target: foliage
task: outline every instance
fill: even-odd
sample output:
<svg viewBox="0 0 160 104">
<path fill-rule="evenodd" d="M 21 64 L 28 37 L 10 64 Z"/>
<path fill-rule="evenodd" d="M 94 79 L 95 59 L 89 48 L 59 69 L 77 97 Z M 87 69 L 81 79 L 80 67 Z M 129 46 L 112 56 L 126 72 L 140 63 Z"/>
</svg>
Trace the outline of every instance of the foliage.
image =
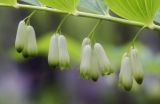
<svg viewBox="0 0 160 104">
<path fill-rule="evenodd" d="M 4 4 L 11 5 L 15 5 L 17 2 L 17 0 L 0 0 L 0 4 Z"/>
<path fill-rule="evenodd" d="M 152 26 L 153 19 L 160 6 L 160 1 L 158 0 L 113 0 L 115 1 L 111 0 L 105 0 L 107 5 L 109 6 L 111 10 L 120 16 L 130 20 L 132 20 L 144 23 L 144 24 L 149 25 L 151 24 Z"/>
</svg>

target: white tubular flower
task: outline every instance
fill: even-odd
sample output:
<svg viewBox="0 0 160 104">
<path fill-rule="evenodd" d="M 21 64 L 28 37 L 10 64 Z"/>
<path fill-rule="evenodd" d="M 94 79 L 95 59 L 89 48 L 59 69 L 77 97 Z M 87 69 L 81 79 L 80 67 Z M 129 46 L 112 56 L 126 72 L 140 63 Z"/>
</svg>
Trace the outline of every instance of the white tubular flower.
<svg viewBox="0 0 160 104">
<path fill-rule="evenodd" d="M 140 61 L 140 59 L 138 55 L 138 50 L 137 49 L 132 47 L 130 51 L 131 65 L 132 65 L 133 75 L 135 79 L 138 84 L 141 84 L 143 81 L 144 74 L 142 65 Z"/>
<path fill-rule="evenodd" d="M 87 46 L 84 46 L 82 50 L 82 54 L 80 66 L 80 73 L 81 77 L 85 79 L 89 79 L 89 72 L 91 68 L 91 64 L 92 50 L 90 45 L 85 45 Z"/>
<path fill-rule="evenodd" d="M 102 75 L 108 75 L 112 73 L 113 72 L 110 61 L 109 60 L 105 52 L 103 46 L 102 48 L 101 44 L 97 43 L 94 45 L 94 49 L 96 53 L 96 54 L 100 67 L 102 71 Z"/>
<path fill-rule="evenodd" d="M 16 38 L 15 43 L 15 47 L 18 52 L 22 52 L 22 51 L 24 47 L 25 42 L 24 42 L 26 38 L 26 36 L 25 38 L 26 32 L 25 31 L 27 26 L 26 26 L 24 21 L 23 20 L 21 21 L 20 22 L 18 26 Z"/>
<path fill-rule="evenodd" d="M 59 35 L 55 34 L 51 37 L 49 48 L 48 57 L 48 62 L 50 66 L 57 66 L 59 63 L 59 54 L 58 41 L 58 36 Z"/>
<path fill-rule="evenodd" d="M 97 81 L 99 76 L 99 65 L 97 60 L 95 51 L 93 49 L 92 53 L 91 62 L 91 69 L 89 71 L 89 75 L 93 81 Z"/>
<path fill-rule="evenodd" d="M 62 70 L 63 69 L 69 67 L 70 61 L 70 59 L 67 47 L 66 38 L 62 35 L 61 34 L 58 38 L 58 42 L 59 54 L 59 64 Z"/>
<path fill-rule="evenodd" d="M 36 36 L 34 28 L 31 26 L 27 26 L 27 31 L 26 29 L 27 33 L 28 40 L 27 45 L 28 43 L 27 47 L 27 51 L 28 55 L 32 57 L 37 55 L 38 53 L 37 43 L 36 40 Z"/>
<path fill-rule="evenodd" d="M 127 54 L 128 53 L 125 53 L 122 58 L 121 66 L 120 70 L 119 79 L 120 84 L 124 87 L 125 90 L 130 91 L 132 87 L 133 82 L 132 71 L 131 67 L 132 68 L 131 66 L 130 59 Z"/>
</svg>

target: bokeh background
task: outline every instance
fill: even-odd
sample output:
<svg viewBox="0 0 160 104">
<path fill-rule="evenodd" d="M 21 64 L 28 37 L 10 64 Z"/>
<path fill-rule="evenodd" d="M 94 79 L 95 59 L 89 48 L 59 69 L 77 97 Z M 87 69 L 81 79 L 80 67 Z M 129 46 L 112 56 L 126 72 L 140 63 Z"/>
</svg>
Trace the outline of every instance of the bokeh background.
<svg viewBox="0 0 160 104">
<path fill-rule="evenodd" d="M 145 76 L 143 84 L 139 87 L 135 82 L 132 91 L 128 92 L 124 91 L 125 90 L 118 85 L 118 76 L 121 59 L 123 53 L 129 48 L 128 45 L 135 35 L 139 28 L 139 27 L 132 26 L 106 21 L 102 21 L 95 33 L 96 41 L 101 43 L 105 48 L 108 55 L 112 63 L 115 73 L 111 75 L 98 78 L 100 79 L 96 82 L 81 79 L 79 73 L 80 53 L 81 43 L 83 39 L 87 36 L 98 20 L 95 19 L 81 17 L 71 16 L 70 15 L 63 25 L 61 29 L 63 34 L 67 37 L 67 43 L 71 59 L 71 65 L 70 70 L 65 71 L 61 71 L 57 68 L 52 68 L 48 66 L 47 57 L 48 49 L 50 38 L 56 29 L 58 25 L 65 15 L 59 14 L 50 13 L 42 11 L 37 11 L 35 15 L 31 19 L 31 25 L 35 28 L 37 39 L 39 54 L 36 58 L 24 59 L 21 54 L 18 54 L 15 49 L 14 46 L 17 28 L 19 21 L 23 19 L 31 13 L 31 11 L 23 10 L 24 9 L 18 10 L 10 8 L 2 8 L 1 6 L 0 11 L 0 104 L 152 104 L 160 104 L 160 36 L 160 31 L 154 31 L 145 29 L 138 38 L 136 42 L 136 47 L 138 48 L 143 65 L 144 66 Z"/>
</svg>

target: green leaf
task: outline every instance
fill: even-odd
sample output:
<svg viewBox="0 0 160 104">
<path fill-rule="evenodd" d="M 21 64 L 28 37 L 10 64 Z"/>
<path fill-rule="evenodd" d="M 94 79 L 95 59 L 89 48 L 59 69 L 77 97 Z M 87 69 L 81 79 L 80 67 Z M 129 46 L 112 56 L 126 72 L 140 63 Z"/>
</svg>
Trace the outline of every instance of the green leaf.
<svg viewBox="0 0 160 104">
<path fill-rule="evenodd" d="M 74 12 L 72 11 L 76 10 L 79 0 L 39 0 L 43 5 L 54 8 L 65 11 L 70 12 Z"/>
<path fill-rule="evenodd" d="M 124 18 L 135 21 L 143 23 L 148 26 L 152 25 L 154 17 L 160 6 L 160 0 L 105 0 L 106 4 L 108 5 L 110 9 L 118 15 Z"/>
<path fill-rule="evenodd" d="M 19 0 L 25 2 L 26 3 L 38 6 L 40 6 L 40 3 L 36 0 Z"/>
<path fill-rule="evenodd" d="M 0 4 L 1 4 L 14 5 L 16 5 L 17 1 L 18 0 L 0 0 Z"/>
<path fill-rule="evenodd" d="M 105 5 L 103 0 L 80 0 L 80 2 L 78 6 L 79 10 L 82 11 L 94 13 L 99 14 L 105 14 L 107 10 L 107 7 Z"/>
</svg>

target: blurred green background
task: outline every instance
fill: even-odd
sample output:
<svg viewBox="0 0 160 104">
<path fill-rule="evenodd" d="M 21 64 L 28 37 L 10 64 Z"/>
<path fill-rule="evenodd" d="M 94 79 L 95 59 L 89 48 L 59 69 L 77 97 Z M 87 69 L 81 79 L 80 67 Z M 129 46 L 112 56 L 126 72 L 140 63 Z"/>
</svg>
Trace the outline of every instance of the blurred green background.
<svg viewBox="0 0 160 104">
<path fill-rule="evenodd" d="M 132 92 L 128 92 L 124 91 L 118 84 L 118 76 L 121 59 L 123 53 L 129 48 L 128 44 L 133 38 L 139 28 L 137 27 L 120 24 L 106 21 L 102 21 L 95 34 L 96 41 L 100 43 L 104 46 L 109 57 L 112 63 L 115 73 L 112 75 L 104 77 L 100 77 L 98 81 L 94 82 L 81 79 L 79 75 L 80 52 L 81 44 L 82 40 L 87 36 L 98 20 L 94 19 L 81 17 L 71 16 L 65 21 L 62 27 L 62 32 L 67 38 L 67 43 L 71 59 L 71 66 L 69 71 L 61 71 L 57 68 L 51 68 L 48 66 L 47 59 L 48 48 L 51 35 L 53 34 L 56 29 L 58 25 L 65 15 L 59 14 L 55 14 L 41 11 L 37 11 L 35 15 L 31 18 L 31 25 L 35 28 L 37 39 L 38 46 L 39 50 L 39 54 L 37 57 L 29 59 L 24 59 L 21 54 L 18 54 L 14 48 L 14 43 L 16 35 L 17 28 L 19 21 L 23 19 L 31 13 L 31 11 L 23 10 L 18 10 L 7 8 L 2 8 L 1 6 L 0 11 L 0 78 L 0 104 L 151 104 L 160 104 L 160 36 L 160 31 L 153 31 L 145 29 L 142 34 L 138 37 L 138 41 L 136 43 L 136 47 L 138 48 L 143 63 L 145 74 L 144 82 L 141 86 L 137 86 L 135 82 Z"/>
</svg>

